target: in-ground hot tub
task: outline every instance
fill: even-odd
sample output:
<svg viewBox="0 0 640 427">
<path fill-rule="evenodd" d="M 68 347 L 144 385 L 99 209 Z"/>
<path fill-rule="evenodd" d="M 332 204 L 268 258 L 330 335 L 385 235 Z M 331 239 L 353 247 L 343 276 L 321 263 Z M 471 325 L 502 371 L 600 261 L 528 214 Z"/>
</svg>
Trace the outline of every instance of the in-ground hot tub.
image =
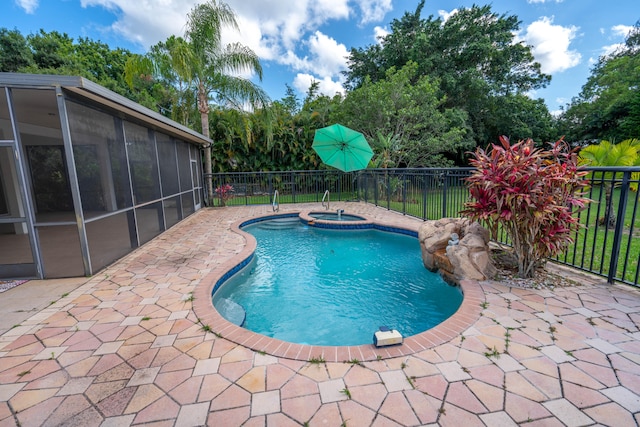
<svg viewBox="0 0 640 427">
<path fill-rule="evenodd" d="M 317 220 L 338 221 L 362 221 L 366 220 L 365 218 L 357 215 L 352 214 L 348 214 L 335 212 L 336 213 L 330 212 L 310 212 L 308 215 L 312 218 Z"/>
</svg>

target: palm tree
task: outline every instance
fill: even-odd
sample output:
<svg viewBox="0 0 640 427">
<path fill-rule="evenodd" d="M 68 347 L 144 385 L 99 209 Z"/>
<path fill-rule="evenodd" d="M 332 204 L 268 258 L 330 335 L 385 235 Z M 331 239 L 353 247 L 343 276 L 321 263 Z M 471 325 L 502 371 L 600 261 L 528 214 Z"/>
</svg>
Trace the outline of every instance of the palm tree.
<svg viewBox="0 0 640 427">
<path fill-rule="evenodd" d="M 581 165 L 598 167 L 619 167 L 640 166 L 640 140 L 634 139 L 628 139 L 617 144 L 613 144 L 605 139 L 596 145 L 590 145 L 582 149 L 579 154 L 579 162 Z M 612 184 L 613 174 L 609 172 L 603 174 L 599 172 L 598 177 L 604 181 L 605 197 L 605 209 L 604 224 L 609 228 L 615 228 L 616 220 L 615 210 L 613 206 L 612 195 Z"/>
<path fill-rule="evenodd" d="M 264 108 L 270 101 L 268 95 L 258 86 L 248 79 L 240 77 L 241 73 L 250 72 L 262 79 L 262 68 L 257 55 L 249 48 L 239 43 L 222 44 L 221 35 L 223 28 L 239 30 L 235 13 L 226 3 L 218 0 L 210 0 L 205 3 L 194 6 L 188 15 L 184 39 L 180 38 L 167 45 L 167 58 L 163 59 L 161 65 L 157 57 L 133 57 L 126 67 L 127 81 L 132 84 L 134 76 L 143 74 L 160 76 L 162 70 L 158 67 L 163 64 L 170 64 L 173 72 L 192 87 L 196 94 L 203 136 L 209 137 L 209 115 L 211 102 L 227 108 L 243 109 L 248 106 L 254 109 Z M 207 200 L 210 204 L 213 198 L 211 152 L 211 146 L 204 149 L 204 171 L 207 177 L 205 181 Z"/>
</svg>

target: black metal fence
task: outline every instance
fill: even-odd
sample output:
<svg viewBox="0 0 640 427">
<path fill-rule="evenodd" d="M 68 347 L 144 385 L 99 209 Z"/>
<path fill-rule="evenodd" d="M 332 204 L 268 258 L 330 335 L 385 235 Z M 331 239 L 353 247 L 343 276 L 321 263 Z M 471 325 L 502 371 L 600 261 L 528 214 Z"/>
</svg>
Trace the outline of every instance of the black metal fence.
<svg viewBox="0 0 640 427">
<path fill-rule="evenodd" d="M 471 172 L 472 168 L 459 168 L 439 169 L 426 168 L 422 169 L 371 169 L 348 173 L 333 171 L 298 171 L 213 174 L 213 188 L 218 190 L 212 205 L 240 205 L 273 204 L 277 190 L 277 203 L 295 203 L 320 202 L 328 197 L 332 201 L 362 201 L 425 220 L 431 220 L 458 216 L 468 198 L 468 191 L 464 180 Z M 555 258 L 555 262 L 565 264 L 606 278 L 609 283 L 618 282 L 639 286 L 640 239 L 638 216 L 640 168 L 588 168 L 590 184 L 587 195 L 593 202 L 577 215 L 584 227 L 573 236 L 574 242 L 563 254 Z M 233 197 L 226 199 L 223 188 L 227 183 L 233 187 Z M 496 237 L 500 243 L 510 244 L 505 235 Z"/>
</svg>

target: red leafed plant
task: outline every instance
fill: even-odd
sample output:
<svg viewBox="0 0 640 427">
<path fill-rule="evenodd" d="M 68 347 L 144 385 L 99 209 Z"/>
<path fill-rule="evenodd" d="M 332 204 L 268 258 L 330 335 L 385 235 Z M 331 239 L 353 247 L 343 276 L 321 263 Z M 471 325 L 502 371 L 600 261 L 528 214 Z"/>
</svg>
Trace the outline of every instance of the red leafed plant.
<svg viewBox="0 0 640 427">
<path fill-rule="evenodd" d="M 480 148 L 476 150 L 470 162 L 476 169 L 467 180 L 471 199 L 466 204 L 462 214 L 487 226 L 495 239 L 499 229 L 504 230 L 512 243 L 518 264 L 518 276 L 524 278 L 532 277 L 545 258 L 562 253 L 573 241 L 572 235 L 581 227 L 578 218 L 573 215 L 590 200 L 582 197 L 584 188 L 589 184 L 582 178 L 588 173 L 578 168 L 576 150 L 570 150 L 562 139 L 552 144 L 549 150 L 536 148 L 531 138 L 511 145 L 507 137 L 501 136 L 501 145 L 493 144 L 488 152 Z"/>
<path fill-rule="evenodd" d="M 234 189 L 232 185 L 228 184 L 218 186 L 215 190 L 215 193 L 216 197 L 219 197 L 221 202 L 221 206 L 226 206 L 226 202 L 233 197 Z"/>
</svg>

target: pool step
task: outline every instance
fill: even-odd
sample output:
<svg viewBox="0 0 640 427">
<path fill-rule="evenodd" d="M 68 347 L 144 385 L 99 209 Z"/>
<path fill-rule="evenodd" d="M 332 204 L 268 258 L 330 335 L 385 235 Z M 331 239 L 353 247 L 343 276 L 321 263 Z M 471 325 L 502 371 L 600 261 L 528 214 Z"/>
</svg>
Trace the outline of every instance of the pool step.
<svg viewBox="0 0 640 427">
<path fill-rule="evenodd" d="M 293 227 L 297 227 L 300 223 L 300 219 L 296 217 L 288 218 L 275 219 L 262 222 L 258 224 L 258 228 L 262 229 L 273 230 L 277 230 L 288 229 Z"/>
<path fill-rule="evenodd" d="M 226 319 L 230 322 L 238 326 L 242 327 L 245 321 L 246 317 L 246 312 L 242 306 L 229 299 L 225 298 L 220 298 L 214 305 L 217 311 Z"/>
</svg>

